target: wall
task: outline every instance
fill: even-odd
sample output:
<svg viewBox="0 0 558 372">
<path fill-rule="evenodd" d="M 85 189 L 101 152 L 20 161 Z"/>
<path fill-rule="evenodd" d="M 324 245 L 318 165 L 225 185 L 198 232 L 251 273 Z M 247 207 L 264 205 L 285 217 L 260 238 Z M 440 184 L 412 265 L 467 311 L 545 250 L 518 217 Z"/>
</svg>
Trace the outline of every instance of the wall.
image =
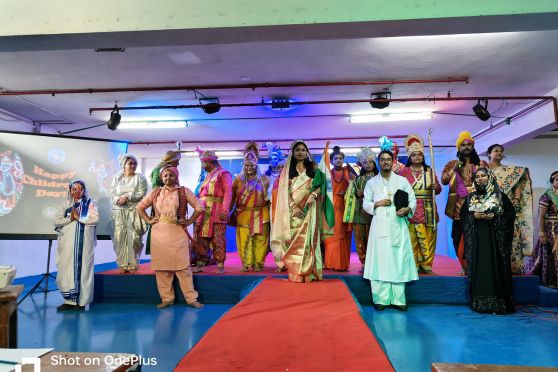
<svg viewBox="0 0 558 372">
<path fill-rule="evenodd" d="M 137 1 L 131 0 L 121 0 L 117 2 L 106 0 L 100 0 L 93 2 L 81 1 L 78 6 L 68 7 L 66 1 L 56 0 L 45 2 L 29 0 L 2 1 L 2 11 L 0 15 L 0 36 L 64 34 L 121 31 L 165 30 L 282 25 L 377 21 L 415 19 L 427 19 L 555 12 L 558 6 L 554 0 L 542 0 L 527 2 L 520 0 L 460 0 L 427 2 L 419 0 L 399 0 L 389 2 L 378 0 L 344 2 L 335 0 L 324 0 L 318 1 L 284 0 L 276 3 L 257 0 L 218 0 L 208 3 L 192 0 Z"/>
</svg>

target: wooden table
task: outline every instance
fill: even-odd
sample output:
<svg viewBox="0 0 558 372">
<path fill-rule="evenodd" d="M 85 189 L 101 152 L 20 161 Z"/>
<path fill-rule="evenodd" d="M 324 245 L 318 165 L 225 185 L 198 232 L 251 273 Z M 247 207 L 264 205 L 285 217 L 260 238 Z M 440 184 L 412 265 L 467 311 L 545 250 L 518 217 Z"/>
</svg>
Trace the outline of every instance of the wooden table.
<svg viewBox="0 0 558 372">
<path fill-rule="evenodd" d="M 17 299 L 24 289 L 24 285 L 10 285 L 0 291 L 0 348 L 17 348 Z"/>
</svg>

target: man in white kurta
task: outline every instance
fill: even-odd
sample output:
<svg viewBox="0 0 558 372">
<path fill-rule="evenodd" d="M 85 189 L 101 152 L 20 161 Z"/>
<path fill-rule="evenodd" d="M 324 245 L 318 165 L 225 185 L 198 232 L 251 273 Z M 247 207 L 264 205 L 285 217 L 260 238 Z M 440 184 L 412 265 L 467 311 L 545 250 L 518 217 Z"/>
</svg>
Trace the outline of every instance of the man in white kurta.
<svg viewBox="0 0 558 372">
<path fill-rule="evenodd" d="M 418 280 L 418 276 L 409 233 L 407 218 L 413 215 L 416 207 L 416 199 L 412 188 L 407 179 L 396 174 L 391 169 L 394 155 L 389 151 L 381 151 L 379 158 L 381 172 L 367 182 L 364 192 L 363 209 L 374 217 L 368 242 L 366 259 L 363 277 L 370 280 L 373 300 L 376 309 L 381 310 L 390 305 L 402 311 L 406 311 L 405 283 L 414 280 Z M 398 189 L 408 193 L 409 205 L 397 212 L 392 199 Z"/>
</svg>

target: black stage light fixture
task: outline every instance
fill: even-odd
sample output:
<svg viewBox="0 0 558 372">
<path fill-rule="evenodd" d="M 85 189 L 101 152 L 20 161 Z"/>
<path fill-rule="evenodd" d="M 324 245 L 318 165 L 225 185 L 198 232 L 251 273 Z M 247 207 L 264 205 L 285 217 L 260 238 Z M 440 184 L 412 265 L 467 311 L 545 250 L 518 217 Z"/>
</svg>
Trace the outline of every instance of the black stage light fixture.
<svg viewBox="0 0 558 372">
<path fill-rule="evenodd" d="M 389 101 L 383 101 L 381 100 L 390 99 L 391 97 L 391 92 L 383 92 L 379 93 L 372 93 L 371 96 L 371 100 L 370 104 L 372 108 L 379 109 L 383 109 L 388 107 L 390 103 Z"/>
<path fill-rule="evenodd" d="M 202 105 L 202 109 L 205 114 L 213 114 L 219 112 L 221 108 L 221 106 L 218 98 L 203 98 L 199 99 L 199 101 L 200 105 Z"/>
<path fill-rule="evenodd" d="M 487 108 L 488 106 L 488 100 L 484 100 L 484 107 L 481 103 L 481 101 L 479 98 L 478 102 L 472 109 L 474 113 L 480 120 L 485 121 L 486 121 L 491 118 L 491 114 L 489 112 Z"/>
<path fill-rule="evenodd" d="M 276 99 L 272 99 L 271 105 L 271 109 L 280 111 L 289 109 L 291 107 L 291 103 L 289 99 L 287 98 L 274 98 Z"/>
<path fill-rule="evenodd" d="M 121 118 L 121 114 L 119 114 L 119 109 L 117 105 L 115 104 L 114 108 L 110 115 L 110 117 L 107 123 L 107 127 L 111 130 L 115 131 L 120 123 Z"/>
</svg>

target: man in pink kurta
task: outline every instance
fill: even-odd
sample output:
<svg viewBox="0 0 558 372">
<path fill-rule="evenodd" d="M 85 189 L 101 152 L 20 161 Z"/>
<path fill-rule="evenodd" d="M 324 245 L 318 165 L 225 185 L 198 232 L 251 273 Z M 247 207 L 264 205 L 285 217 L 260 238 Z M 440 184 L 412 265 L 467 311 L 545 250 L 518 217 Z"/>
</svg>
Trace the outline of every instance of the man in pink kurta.
<svg viewBox="0 0 558 372">
<path fill-rule="evenodd" d="M 203 169 L 207 172 L 206 178 L 202 183 L 200 187 L 199 197 L 205 210 L 196 220 L 195 231 L 195 243 L 194 247 L 198 257 L 197 265 L 193 272 L 200 272 L 208 262 L 209 250 L 211 245 L 213 249 L 213 256 L 217 263 L 217 274 L 224 274 L 224 264 L 226 256 L 226 225 L 232 197 L 232 176 L 228 171 L 222 168 L 214 151 L 208 150 L 202 151 L 198 148 Z"/>
<path fill-rule="evenodd" d="M 459 134 L 456 142 L 457 154 L 458 160 L 450 160 L 444 167 L 441 178 L 441 184 L 450 186 L 445 212 L 446 215 L 453 220 L 451 234 L 456 254 L 462 266 L 462 274 L 466 275 L 466 261 L 464 257 L 463 229 L 460 219 L 460 210 L 465 201 L 467 196 L 473 189 L 473 175 L 478 167 L 482 167 L 489 168 L 488 163 L 480 159 L 474 147 L 475 142 L 470 132 L 464 131 Z"/>
<path fill-rule="evenodd" d="M 161 178 L 165 184 L 161 187 L 157 187 L 146 196 L 137 206 L 138 213 L 145 221 L 151 225 L 151 268 L 155 271 L 158 290 L 162 300 L 158 308 L 162 308 L 172 305 L 175 297 L 172 283 L 175 275 L 178 277 L 181 289 L 188 304 L 197 308 L 203 306 L 197 301 L 198 295 L 193 286 L 192 273 L 190 268 L 189 243 L 186 232 L 185 227 L 193 223 L 197 216 L 203 212 L 203 206 L 190 189 L 178 186 L 178 170 L 174 167 L 166 167 L 161 169 Z M 150 218 L 145 211 L 149 206 L 155 210 L 154 217 Z M 191 217 L 187 218 L 187 204 L 194 208 L 194 212 Z M 175 182 L 167 181 L 171 174 L 175 176 Z"/>
</svg>

